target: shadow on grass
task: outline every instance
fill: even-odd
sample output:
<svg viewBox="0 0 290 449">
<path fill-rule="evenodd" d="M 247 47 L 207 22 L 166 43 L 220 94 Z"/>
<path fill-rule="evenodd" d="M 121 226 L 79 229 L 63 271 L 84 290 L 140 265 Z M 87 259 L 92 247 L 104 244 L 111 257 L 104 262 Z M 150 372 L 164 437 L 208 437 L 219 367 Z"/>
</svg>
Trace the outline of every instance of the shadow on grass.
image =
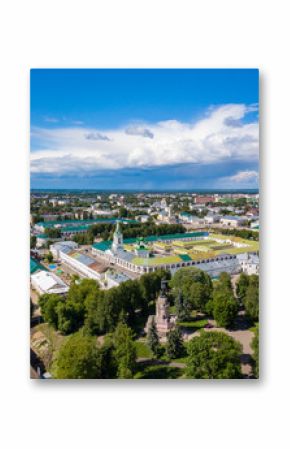
<svg viewBox="0 0 290 449">
<path fill-rule="evenodd" d="M 150 366 L 144 367 L 145 368 L 141 371 L 140 371 L 135 375 L 135 379 L 177 379 L 181 377 L 184 371 L 180 368 L 163 365 L 159 366 L 160 365 L 154 366 Z"/>
</svg>

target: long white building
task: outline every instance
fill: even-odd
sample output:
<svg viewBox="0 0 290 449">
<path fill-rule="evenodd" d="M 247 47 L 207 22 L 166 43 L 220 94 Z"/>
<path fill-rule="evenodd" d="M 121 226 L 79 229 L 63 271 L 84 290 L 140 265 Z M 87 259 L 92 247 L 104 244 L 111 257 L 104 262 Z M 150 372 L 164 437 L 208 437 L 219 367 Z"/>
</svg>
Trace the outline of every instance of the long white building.
<svg viewBox="0 0 290 449">
<path fill-rule="evenodd" d="M 78 246 L 75 242 L 68 242 L 64 241 L 50 246 L 50 249 L 55 258 L 62 262 L 66 264 L 73 269 L 79 274 L 85 277 L 97 280 L 98 281 L 102 281 L 103 275 L 95 269 L 101 265 L 96 262 L 96 260 L 89 256 L 83 254 L 76 250 Z"/>
</svg>

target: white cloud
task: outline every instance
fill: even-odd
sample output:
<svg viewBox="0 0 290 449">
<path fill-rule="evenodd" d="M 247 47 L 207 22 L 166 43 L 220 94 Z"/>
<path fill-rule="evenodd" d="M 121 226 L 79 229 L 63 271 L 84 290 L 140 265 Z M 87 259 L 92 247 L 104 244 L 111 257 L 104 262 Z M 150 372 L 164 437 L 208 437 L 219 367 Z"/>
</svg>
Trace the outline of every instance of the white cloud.
<svg viewBox="0 0 290 449">
<path fill-rule="evenodd" d="M 105 135 L 97 132 L 90 132 L 84 135 L 86 139 L 90 140 L 94 140 L 96 141 L 100 140 L 107 141 L 111 140 Z"/>
<path fill-rule="evenodd" d="M 31 154 L 31 172 L 50 173 L 67 173 L 108 169 L 119 169 L 133 167 L 149 167 L 187 163 L 197 163 L 204 164 L 234 160 L 257 161 L 258 157 L 258 122 L 243 123 L 242 119 L 256 107 L 239 104 L 229 104 L 207 111 L 206 117 L 193 123 L 186 123 L 174 120 L 170 120 L 152 124 L 132 124 L 122 128 L 108 130 L 96 129 L 91 129 L 83 127 L 46 129 L 47 128 L 32 128 L 32 141 L 35 149 Z M 99 138 L 90 138 L 86 136 L 96 136 Z"/>
<path fill-rule="evenodd" d="M 222 188 L 256 188 L 258 184 L 259 180 L 259 175 L 258 171 L 254 170 L 242 170 L 240 171 L 239 171 L 233 175 L 220 178 L 217 181 L 217 187 Z"/>
<path fill-rule="evenodd" d="M 253 170 L 250 170 L 246 171 L 240 171 L 234 175 L 230 177 L 230 180 L 234 182 L 241 183 L 246 183 L 259 180 L 258 179 L 258 172 Z"/>
<path fill-rule="evenodd" d="M 142 126 L 138 126 L 134 125 L 129 127 L 125 130 L 126 134 L 131 135 L 137 135 L 152 139 L 154 136 L 154 134 L 147 128 L 143 128 Z"/>
</svg>

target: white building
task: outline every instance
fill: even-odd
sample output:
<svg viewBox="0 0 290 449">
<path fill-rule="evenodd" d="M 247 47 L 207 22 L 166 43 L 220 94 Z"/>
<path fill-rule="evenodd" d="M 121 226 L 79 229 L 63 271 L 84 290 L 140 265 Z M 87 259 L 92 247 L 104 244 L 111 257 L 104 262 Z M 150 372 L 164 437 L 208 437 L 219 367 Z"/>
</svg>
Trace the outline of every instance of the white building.
<svg viewBox="0 0 290 449">
<path fill-rule="evenodd" d="M 244 253 L 246 254 L 241 254 L 237 256 L 241 267 L 241 270 L 245 273 L 249 275 L 256 274 L 254 275 L 259 275 L 259 258 L 256 254 L 252 254 Z"/>
<path fill-rule="evenodd" d="M 105 274 L 105 281 L 104 283 L 107 289 L 118 286 L 122 283 L 127 281 L 131 279 L 123 273 L 113 272 L 112 270 L 108 270 Z"/>
<path fill-rule="evenodd" d="M 101 273 L 95 270 L 99 264 L 97 263 L 95 259 L 73 250 L 68 253 L 60 252 L 60 257 L 62 262 L 63 262 L 73 269 L 79 274 L 85 277 L 99 281 L 101 281 L 103 277 Z"/>
<path fill-rule="evenodd" d="M 218 215 L 212 214 L 208 214 L 208 215 L 204 217 L 204 219 L 205 223 L 210 224 L 216 223 L 219 222 L 221 217 Z"/>
<path fill-rule="evenodd" d="M 237 227 L 244 225 L 247 221 L 248 220 L 244 217 L 236 216 L 225 216 L 220 219 L 220 223 L 226 225 L 226 226 Z"/>
<path fill-rule="evenodd" d="M 104 209 L 94 209 L 93 211 L 93 215 L 96 216 L 104 216 L 111 217 L 115 215 L 118 211 L 115 209 L 116 210 Z"/>
<path fill-rule="evenodd" d="M 150 215 L 138 215 L 140 216 L 136 216 L 135 218 L 142 223 L 144 223 L 148 221 L 150 217 L 148 216 Z"/>
<path fill-rule="evenodd" d="M 253 229 L 259 229 L 259 220 L 254 220 L 256 221 L 251 222 L 250 227 Z"/>
<path fill-rule="evenodd" d="M 197 216 L 190 214 L 186 212 L 181 212 L 178 217 L 179 217 L 179 220 L 184 223 L 198 225 L 202 225 L 205 223 L 204 219 L 202 219 Z"/>
<path fill-rule="evenodd" d="M 167 202 L 165 198 L 162 199 L 160 205 L 161 203 L 161 208 L 164 209 L 167 207 Z"/>
<path fill-rule="evenodd" d="M 31 283 L 34 288 L 41 294 L 64 294 L 68 292 L 69 288 L 60 278 L 53 273 L 41 270 L 31 275 Z"/>
<path fill-rule="evenodd" d="M 79 245 L 75 242 L 71 241 L 63 241 L 61 242 L 55 243 L 51 245 L 50 246 L 50 250 L 55 260 L 56 259 L 60 259 L 60 252 L 67 252 L 72 251 L 72 250 L 77 248 L 78 246 Z"/>
</svg>

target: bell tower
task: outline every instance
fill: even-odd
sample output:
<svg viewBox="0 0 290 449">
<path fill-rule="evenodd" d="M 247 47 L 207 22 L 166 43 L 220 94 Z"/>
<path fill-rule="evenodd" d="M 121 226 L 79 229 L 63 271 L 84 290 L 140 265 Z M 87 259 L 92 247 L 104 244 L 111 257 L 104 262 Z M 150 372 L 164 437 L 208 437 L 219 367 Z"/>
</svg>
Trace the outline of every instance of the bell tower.
<svg viewBox="0 0 290 449">
<path fill-rule="evenodd" d="M 113 236 L 112 251 L 113 253 L 117 253 L 118 251 L 123 249 L 123 236 L 120 227 L 120 223 L 121 222 L 117 221 L 116 228 Z"/>
</svg>

